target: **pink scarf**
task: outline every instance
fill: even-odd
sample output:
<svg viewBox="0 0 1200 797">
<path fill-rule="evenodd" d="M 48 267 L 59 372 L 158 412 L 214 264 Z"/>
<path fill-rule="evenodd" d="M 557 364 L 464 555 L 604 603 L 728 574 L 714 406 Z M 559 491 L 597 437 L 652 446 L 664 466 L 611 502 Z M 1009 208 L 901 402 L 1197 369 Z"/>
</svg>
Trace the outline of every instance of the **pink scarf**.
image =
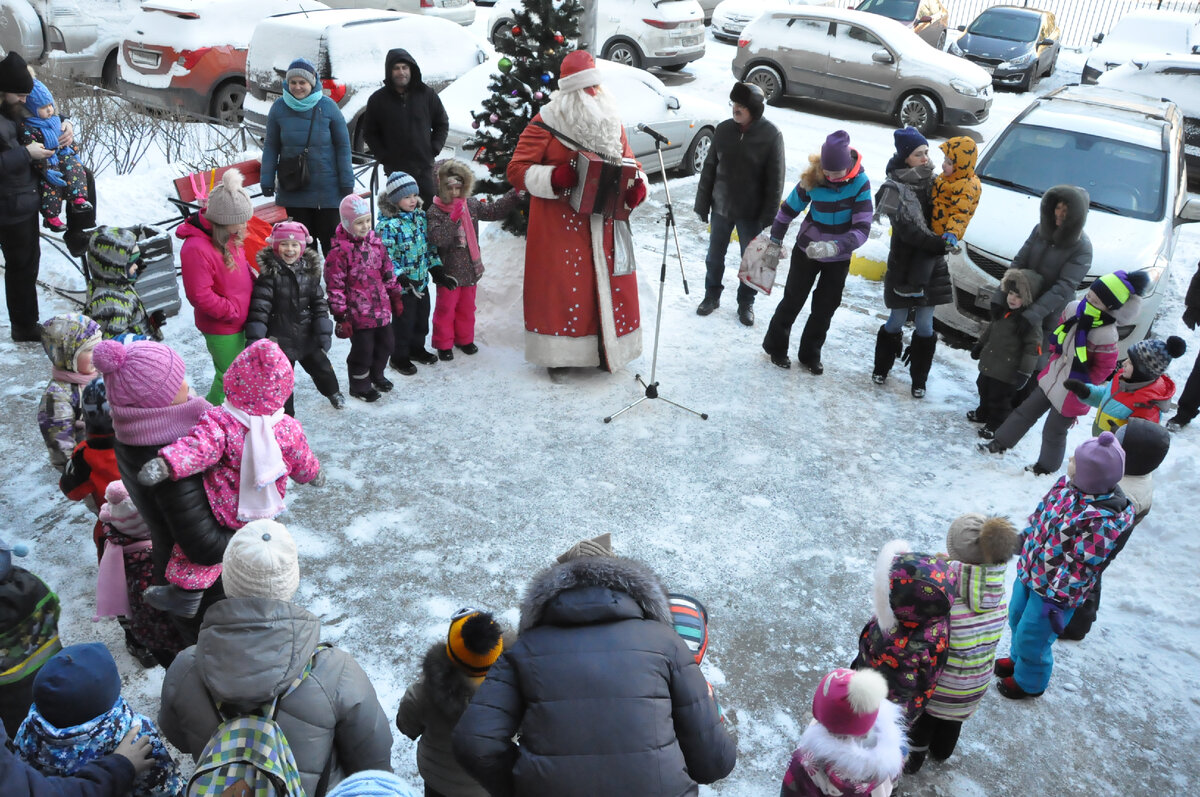
<svg viewBox="0 0 1200 797">
<path fill-rule="evenodd" d="M 116 439 L 122 444 L 134 446 L 162 446 L 173 442 L 188 433 L 204 412 L 211 408 L 211 404 L 201 397 L 190 396 L 183 404 L 152 408 L 123 407 L 111 404 L 110 408 Z"/>
<path fill-rule="evenodd" d="M 138 551 L 150 549 L 152 545 L 151 540 L 140 540 L 122 546 L 106 540 L 104 551 L 99 565 L 96 592 L 96 612 L 93 621 L 112 616 L 129 616 L 131 612 L 125 568 L 125 556 Z"/>
<path fill-rule="evenodd" d="M 52 370 L 52 380 L 78 385 L 87 385 L 101 374 L 94 372 L 87 374 L 62 369 L 55 367 Z"/>
<path fill-rule="evenodd" d="M 473 264 L 481 263 L 480 253 L 472 219 L 469 214 L 466 200 L 462 198 L 457 198 L 450 204 L 445 203 L 440 197 L 434 197 L 434 205 L 448 214 L 451 220 L 457 222 L 462 230 L 465 243 Z"/>
<path fill-rule="evenodd" d="M 283 407 L 269 415 L 251 415 L 235 407 L 227 400 L 221 407 L 247 430 L 244 440 L 241 460 L 237 518 L 242 521 L 274 518 L 284 510 L 284 502 L 276 484 L 277 479 L 289 473 L 273 429 L 285 416 Z"/>
</svg>

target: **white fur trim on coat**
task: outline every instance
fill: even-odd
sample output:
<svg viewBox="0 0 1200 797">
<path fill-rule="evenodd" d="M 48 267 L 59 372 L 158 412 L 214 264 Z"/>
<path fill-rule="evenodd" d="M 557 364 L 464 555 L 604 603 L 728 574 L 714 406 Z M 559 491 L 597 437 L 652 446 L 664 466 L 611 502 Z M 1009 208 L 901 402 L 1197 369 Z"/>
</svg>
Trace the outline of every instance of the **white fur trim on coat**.
<svg viewBox="0 0 1200 797">
<path fill-rule="evenodd" d="M 906 730 L 902 711 L 896 704 L 885 700 L 881 705 L 874 725 L 865 737 L 855 737 L 831 734 L 820 722 L 813 721 L 802 735 L 797 747 L 811 755 L 814 763 L 823 768 L 828 764 L 841 778 L 861 783 L 898 779 L 902 771 L 904 758 L 902 749 L 905 741 Z"/>
<path fill-rule="evenodd" d="M 555 167 L 551 165 L 532 165 L 527 168 L 525 175 L 525 188 L 533 196 L 545 199 L 556 199 L 556 194 L 552 186 L 551 176 Z"/>
<path fill-rule="evenodd" d="M 559 91 L 573 91 L 585 88 L 599 85 L 601 81 L 600 71 L 594 67 L 576 72 L 570 75 L 559 78 Z"/>
<path fill-rule="evenodd" d="M 890 605 L 890 573 L 895 556 L 911 551 L 911 546 L 904 540 L 894 540 L 885 544 L 878 555 L 875 571 L 874 593 L 873 597 L 876 617 L 881 631 L 890 635 L 896 625 L 896 619 Z"/>
</svg>

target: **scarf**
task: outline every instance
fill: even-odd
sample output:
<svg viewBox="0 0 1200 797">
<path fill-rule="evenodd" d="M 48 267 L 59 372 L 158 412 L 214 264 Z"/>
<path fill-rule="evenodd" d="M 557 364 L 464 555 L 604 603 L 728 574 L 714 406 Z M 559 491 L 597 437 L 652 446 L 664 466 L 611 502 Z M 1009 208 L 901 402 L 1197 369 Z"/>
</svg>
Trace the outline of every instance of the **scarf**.
<svg viewBox="0 0 1200 797">
<path fill-rule="evenodd" d="M 114 430 L 118 442 L 132 446 L 161 446 L 171 443 L 188 433 L 199 420 L 202 414 L 213 406 L 202 398 L 190 394 L 188 399 L 181 404 L 164 407 L 149 408 L 110 406 Z"/>
<path fill-rule="evenodd" d="M 131 542 L 126 545 L 115 544 L 112 540 L 106 540 L 98 571 L 96 594 L 96 611 L 93 621 L 98 621 L 103 618 L 117 616 L 129 617 L 131 611 L 125 567 L 125 555 L 148 549 L 152 546 L 151 540 L 140 540 Z"/>
<path fill-rule="evenodd" d="M 1066 340 L 1074 329 L 1074 357 L 1070 371 L 1071 378 L 1087 383 L 1091 381 L 1087 365 L 1088 356 L 1087 345 L 1088 334 L 1094 328 L 1113 323 L 1114 319 L 1104 311 L 1092 305 L 1085 300 L 1079 303 L 1073 316 L 1062 323 L 1055 331 L 1056 340 L 1055 353 L 1064 353 Z"/>
<path fill-rule="evenodd" d="M 46 119 L 39 117 L 35 110 L 33 115 L 25 120 L 27 126 L 37 128 L 41 133 L 44 140 L 44 146 L 50 150 L 57 150 L 59 146 L 58 142 L 62 132 L 60 115 L 55 114 Z"/>
<path fill-rule="evenodd" d="M 269 415 L 251 415 L 233 406 L 227 400 L 222 406 L 225 411 L 247 429 L 241 459 L 237 518 L 242 521 L 277 517 L 284 509 L 283 499 L 276 485 L 276 480 L 288 474 L 288 469 L 283 459 L 282 452 L 273 430 L 285 415 L 283 407 Z"/>
<path fill-rule="evenodd" d="M 98 377 L 98 373 L 83 374 L 75 371 L 70 371 L 56 367 L 52 367 L 52 380 L 77 385 L 87 385 Z"/>
<path fill-rule="evenodd" d="M 70 776 L 89 764 L 113 752 L 135 723 L 141 723 L 138 738 L 150 738 L 153 765 L 134 780 L 130 794 L 134 797 L 172 797 L 185 791 L 186 782 L 164 744 L 158 729 L 149 718 L 134 713 L 123 697 L 119 697 L 111 710 L 88 722 L 64 730 L 53 726 L 38 713 L 36 706 L 32 707 L 12 743 L 23 760 L 47 776 Z"/>
<path fill-rule="evenodd" d="M 299 112 L 311 111 L 324 96 L 322 91 L 314 87 L 307 96 L 302 99 L 297 99 L 285 88 L 282 97 L 287 106 L 294 111 Z"/>
<path fill-rule="evenodd" d="M 433 201 L 435 206 L 449 215 L 450 219 L 458 223 L 463 235 L 465 243 L 473 265 L 481 262 L 480 253 L 472 219 L 469 214 L 469 210 L 465 199 L 461 197 L 457 198 L 450 204 L 445 203 L 440 197 L 435 197 Z"/>
</svg>

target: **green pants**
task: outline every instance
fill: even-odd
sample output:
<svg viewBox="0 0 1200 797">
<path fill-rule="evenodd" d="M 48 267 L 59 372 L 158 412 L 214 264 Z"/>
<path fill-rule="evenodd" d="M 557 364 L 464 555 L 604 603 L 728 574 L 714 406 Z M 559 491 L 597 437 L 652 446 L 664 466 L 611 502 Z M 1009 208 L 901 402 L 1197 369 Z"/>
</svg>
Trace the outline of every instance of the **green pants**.
<svg viewBox="0 0 1200 797">
<path fill-rule="evenodd" d="M 227 335 L 203 334 L 209 352 L 213 360 L 215 374 L 212 385 L 206 397 L 210 404 L 218 406 L 224 402 L 224 392 L 223 377 L 225 372 L 236 356 L 242 352 L 246 346 L 245 336 L 243 332 Z"/>
</svg>

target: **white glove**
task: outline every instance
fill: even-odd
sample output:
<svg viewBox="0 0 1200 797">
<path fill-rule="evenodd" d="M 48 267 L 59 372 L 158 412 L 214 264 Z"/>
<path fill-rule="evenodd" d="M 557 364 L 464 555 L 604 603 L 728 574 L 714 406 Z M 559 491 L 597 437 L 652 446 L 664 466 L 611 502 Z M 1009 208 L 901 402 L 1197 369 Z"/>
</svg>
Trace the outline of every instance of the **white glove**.
<svg viewBox="0 0 1200 797">
<path fill-rule="evenodd" d="M 144 464 L 140 470 L 137 477 L 138 482 L 148 486 L 157 484 L 165 480 L 169 477 L 169 472 L 166 461 L 161 457 L 155 457 Z"/>
<path fill-rule="evenodd" d="M 835 242 L 829 241 L 815 241 L 808 244 L 805 250 L 806 254 L 810 259 L 819 260 L 831 259 L 839 254 L 839 247 Z"/>
<path fill-rule="evenodd" d="M 326 482 L 326 475 L 324 469 L 319 469 L 316 475 L 308 484 L 311 486 L 320 488 L 324 486 Z"/>
<path fill-rule="evenodd" d="M 782 256 L 782 247 L 781 243 L 769 240 L 766 247 L 766 255 L 772 258 L 776 261 L 780 260 Z"/>
</svg>

